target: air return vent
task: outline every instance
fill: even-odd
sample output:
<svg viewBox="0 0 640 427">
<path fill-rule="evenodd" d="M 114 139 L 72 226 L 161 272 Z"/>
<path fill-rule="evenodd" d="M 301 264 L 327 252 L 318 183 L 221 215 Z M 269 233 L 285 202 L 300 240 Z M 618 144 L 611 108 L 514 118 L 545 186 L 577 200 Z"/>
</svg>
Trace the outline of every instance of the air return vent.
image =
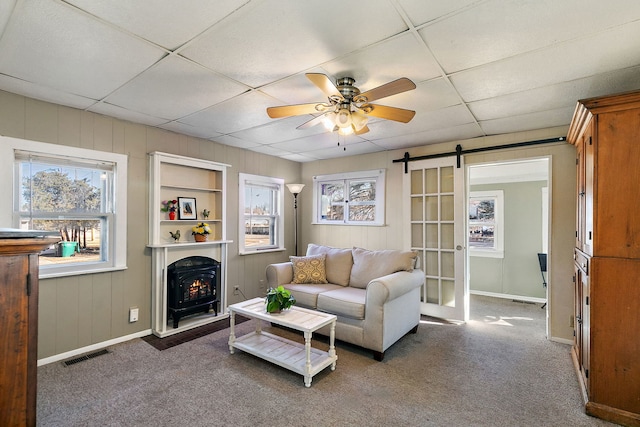
<svg viewBox="0 0 640 427">
<path fill-rule="evenodd" d="M 104 349 L 91 353 L 86 354 L 82 356 L 64 361 L 62 365 L 67 366 L 73 365 L 99 356 L 105 355 L 110 353 L 108 350 Z"/>
</svg>

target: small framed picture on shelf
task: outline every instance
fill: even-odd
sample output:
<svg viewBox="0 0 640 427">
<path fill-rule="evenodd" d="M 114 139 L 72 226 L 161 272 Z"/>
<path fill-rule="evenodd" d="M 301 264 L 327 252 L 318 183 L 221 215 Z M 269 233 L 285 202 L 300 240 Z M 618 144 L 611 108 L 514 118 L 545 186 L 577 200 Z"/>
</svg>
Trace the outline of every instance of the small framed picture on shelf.
<svg viewBox="0 0 640 427">
<path fill-rule="evenodd" d="M 197 220 L 196 200 L 195 198 L 187 197 L 178 197 L 178 220 Z"/>
</svg>

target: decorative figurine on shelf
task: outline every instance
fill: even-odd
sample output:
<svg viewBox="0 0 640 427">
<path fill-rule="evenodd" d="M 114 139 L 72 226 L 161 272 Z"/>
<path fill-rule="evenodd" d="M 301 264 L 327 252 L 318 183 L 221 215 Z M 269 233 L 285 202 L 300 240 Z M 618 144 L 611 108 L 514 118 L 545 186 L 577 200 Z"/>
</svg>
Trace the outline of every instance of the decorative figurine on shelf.
<svg viewBox="0 0 640 427">
<path fill-rule="evenodd" d="M 208 219 L 210 212 L 210 210 L 206 209 L 205 208 L 202 212 L 203 217 L 204 219 Z"/>
<path fill-rule="evenodd" d="M 168 212 L 169 214 L 169 219 L 171 220 L 175 220 L 176 218 L 176 213 L 178 202 L 177 200 L 167 200 L 162 202 L 161 212 Z"/>
<path fill-rule="evenodd" d="M 179 241 L 180 237 L 180 231 L 179 229 L 174 232 L 170 231 L 169 232 L 171 236 L 174 240 L 175 244 L 176 243 Z"/>
</svg>

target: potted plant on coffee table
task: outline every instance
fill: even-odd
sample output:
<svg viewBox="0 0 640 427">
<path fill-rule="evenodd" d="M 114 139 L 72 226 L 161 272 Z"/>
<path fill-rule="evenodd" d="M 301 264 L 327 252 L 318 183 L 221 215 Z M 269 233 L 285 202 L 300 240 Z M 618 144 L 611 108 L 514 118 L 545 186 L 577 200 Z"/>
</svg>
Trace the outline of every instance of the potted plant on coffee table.
<svg viewBox="0 0 640 427">
<path fill-rule="evenodd" d="M 273 314 L 282 312 L 282 310 L 288 309 L 295 304 L 296 300 L 293 296 L 290 291 L 286 289 L 281 285 L 275 288 L 271 287 L 267 290 L 265 301 L 266 307 L 266 311 Z"/>
</svg>

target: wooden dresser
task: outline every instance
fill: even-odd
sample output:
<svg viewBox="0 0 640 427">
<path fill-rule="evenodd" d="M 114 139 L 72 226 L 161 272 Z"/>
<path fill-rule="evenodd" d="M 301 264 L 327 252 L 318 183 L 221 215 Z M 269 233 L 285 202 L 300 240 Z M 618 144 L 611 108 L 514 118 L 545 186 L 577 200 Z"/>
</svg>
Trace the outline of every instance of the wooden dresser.
<svg viewBox="0 0 640 427">
<path fill-rule="evenodd" d="M 38 253 L 60 239 L 24 237 L 24 233 L 19 238 L 3 238 L 4 233 L 0 232 L 0 311 L 2 318 L 0 325 L 0 426 L 36 426 L 37 347 L 38 274 Z"/>
<path fill-rule="evenodd" d="M 568 135 L 568 141 L 577 147 L 577 199 L 575 261 L 575 309 L 573 358 L 582 388 L 588 414 L 627 426 L 640 426 L 640 91 L 578 101 Z"/>
</svg>

